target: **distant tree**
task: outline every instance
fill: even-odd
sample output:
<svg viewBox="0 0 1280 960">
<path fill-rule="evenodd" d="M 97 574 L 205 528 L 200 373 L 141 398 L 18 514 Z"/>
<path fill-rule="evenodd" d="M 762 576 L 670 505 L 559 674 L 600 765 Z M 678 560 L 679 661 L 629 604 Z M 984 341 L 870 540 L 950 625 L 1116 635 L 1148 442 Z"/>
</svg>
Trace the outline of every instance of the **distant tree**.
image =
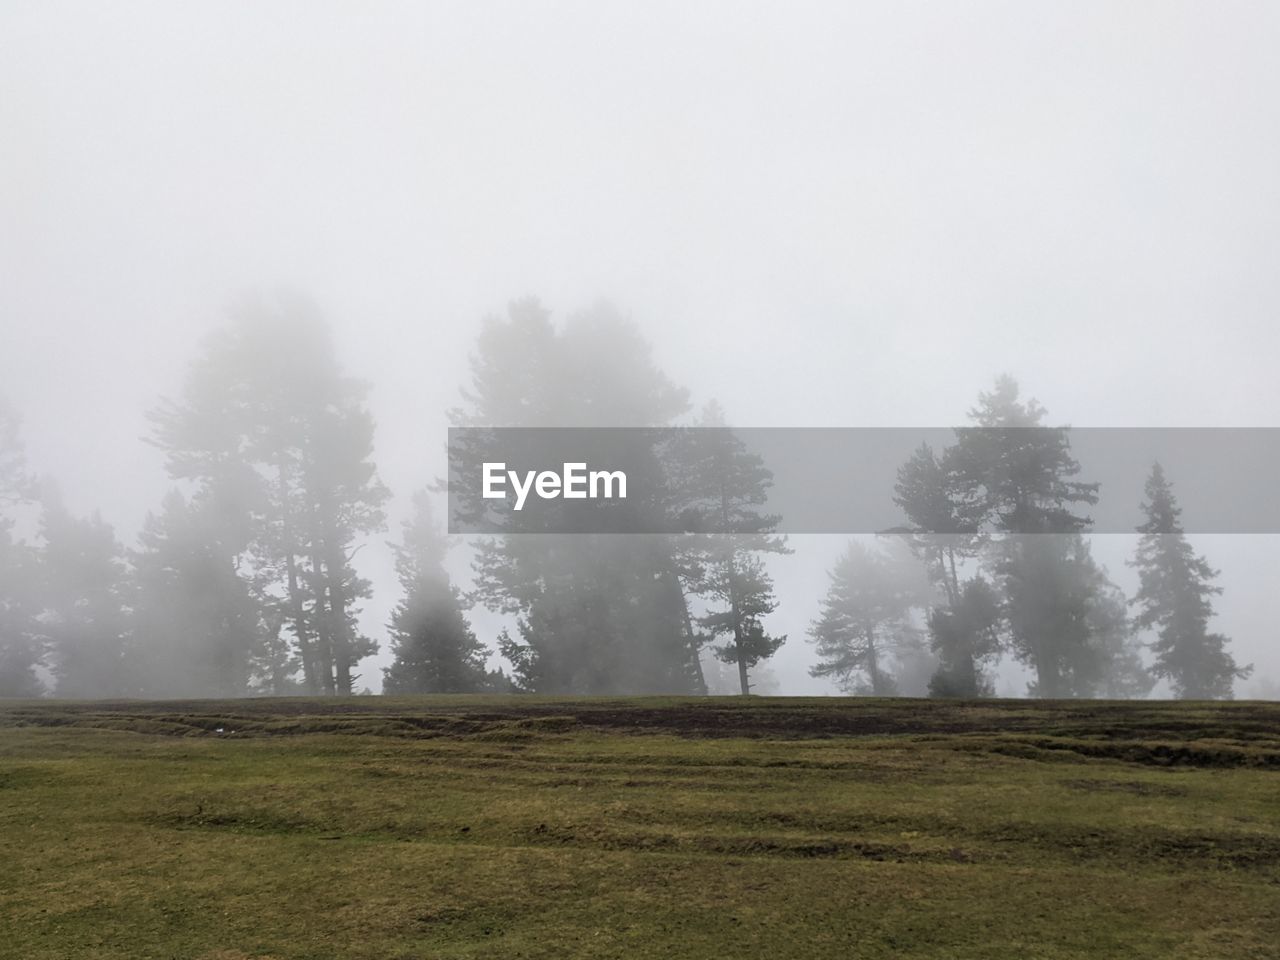
<svg viewBox="0 0 1280 960">
<path fill-rule="evenodd" d="M 703 593 L 721 606 L 699 618 L 699 622 L 713 638 L 725 637 L 727 641 L 713 648 L 719 659 L 737 666 L 741 694 L 751 693 L 750 670 L 762 661 L 771 657 L 786 641 L 786 636 L 773 636 L 766 632 L 762 619 L 777 608 L 772 581 L 760 558 L 740 550 L 730 542 L 726 544 L 722 556 L 714 557 L 704 578 Z"/>
<path fill-rule="evenodd" d="M 219 543 L 218 519 L 210 514 L 207 500 L 190 503 L 176 490 L 166 496 L 160 515 L 149 514 L 139 538 L 139 548 L 132 554 L 136 583 L 134 641 L 138 656 L 138 672 L 143 691 L 150 696 L 179 697 L 211 696 L 235 697 L 247 694 L 254 662 L 263 655 L 264 633 L 261 610 L 250 584 L 226 559 Z"/>
<path fill-rule="evenodd" d="M 130 654 L 130 614 L 127 570 L 122 546 L 117 541 L 111 527 L 96 515 L 83 519 L 71 516 L 54 491 L 47 491 L 41 520 L 43 613 L 40 618 L 49 643 L 57 697 L 88 698 L 137 695 L 140 686 Z"/>
<path fill-rule="evenodd" d="M 741 694 L 750 692 L 750 669 L 774 654 L 787 638 L 769 636 L 761 620 L 777 607 L 772 581 L 762 558 L 767 554 L 789 554 L 785 539 L 774 534 L 780 518 L 762 512 L 773 473 L 726 424 L 721 407 L 713 402 L 704 409 L 696 429 L 676 432 L 666 453 L 667 477 L 680 527 L 690 533 L 676 541 L 676 559 L 684 589 L 717 606 L 697 619 L 709 639 L 724 637 L 727 641 L 715 648 L 716 656 L 737 666 Z M 699 639 L 690 638 L 696 651 Z"/>
<path fill-rule="evenodd" d="M 1022 401 L 1016 381 L 1004 375 L 990 393 L 980 393 L 977 406 L 969 412 L 975 426 L 959 430 L 952 462 L 957 482 L 967 502 L 980 508 L 987 528 L 1003 536 L 988 547 L 988 560 L 1002 588 L 1012 651 L 1037 673 L 1031 688 L 1039 697 L 1083 696 L 1099 678 L 1106 657 L 1092 637 L 1087 616 L 1093 592 L 1101 583 L 1086 544 L 1079 534 L 1093 522 L 1077 508 L 1097 503 L 1097 484 L 1075 480 L 1081 469 L 1071 453 L 1068 428 L 1045 426 L 1046 410 L 1035 400 Z"/>
<path fill-rule="evenodd" d="M 935 601 L 928 618 L 929 644 L 939 661 L 929 684 L 930 695 L 944 697 L 974 697 L 991 695 L 993 687 L 982 665 L 998 656 L 1001 648 L 999 629 L 1002 617 L 1000 598 L 981 575 L 961 582 L 960 565 L 978 555 L 987 539 L 981 529 L 988 507 L 979 490 L 958 471 L 959 447 L 950 447 L 939 457 L 924 443 L 898 471 L 894 498 L 910 522 L 904 533 L 912 550 L 925 561 L 931 580 L 941 593 L 940 602 Z"/>
<path fill-rule="evenodd" d="M 1212 582 L 1218 574 L 1188 543 L 1180 520 L 1181 510 L 1161 465 L 1154 464 L 1145 487 L 1146 500 L 1142 507 L 1147 520 L 1136 529 L 1141 535 L 1132 565 L 1138 570 L 1141 585 L 1132 602 L 1140 608 L 1133 625 L 1140 630 L 1156 630 L 1156 639 L 1149 644 L 1156 657 L 1151 672 L 1169 681 L 1179 699 L 1227 699 L 1232 696 L 1234 680 L 1249 676 L 1252 666 L 1240 667 L 1227 650 L 1228 639 L 1221 634 L 1209 632 L 1209 622 L 1213 615 L 1212 596 L 1222 593 Z"/>
<path fill-rule="evenodd" d="M 868 692 L 879 697 L 897 694 L 898 690 L 891 667 L 899 652 L 917 646 L 919 629 L 913 623 L 913 612 L 927 602 L 924 586 L 898 556 L 886 555 L 880 548 L 868 548 L 857 541 L 851 541 L 829 574 L 830 584 L 820 615 L 812 624 L 808 633 L 821 661 L 809 671 L 813 677 L 833 677 L 846 692 Z"/>
<path fill-rule="evenodd" d="M 505 517 L 501 532 L 477 546 L 477 597 L 492 609 L 517 617 L 516 631 L 499 640 L 500 651 L 512 664 L 514 680 L 521 689 L 553 694 L 695 693 L 701 689 L 696 652 L 691 641 L 671 537 L 641 534 L 553 533 L 557 506 L 542 506 Z M 454 425 L 470 427 L 662 427 L 687 410 L 687 396 L 654 365 L 650 348 L 633 323 L 603 303 L 572 317 L 559 328 L 536 300 L 513 302 L 504 316 L 487 319 L 481 332 L 462 406 L 451 413 Z M 662 529 L 668 507 L 663 494 L 661 458 L 656 439 L 650 448 L 640 449 L 631 441 L 596 435 L 605 446 L 587 458 L 625 468 L 633 491 L 622 507 L 641 529 Z M 484 430 L 470 431 L 472 445 L 456 454 L 462 461 L 490 461 Z M 468 505 L 464 490 L 453 506 L 482 512 L 487 506 L 478 497 Z M 545 447 L 535 447 L 528 459 L 556 459 Z"/>
<path fill-rule="evenodd" d="M 490 680 L 485 664 L 488 651 L 478 642 L 465 618 L 458 589 L 451 583 L 444 564 L 448 544 L 434 525 L 428 494 L 422 492 L 415 497 L 416 515 L 404 524 L 403 543 L 395 547 L 397 572 L 404 594 L 391 619 L 389 626 L 394 661 L 384 672 L 383 690 L 387 693 L 471 693 L 488 689 Z"/>
<path fill-rule="evenodd" d="M 29 697 L 39 695 L 43 689 L 37 671 L 44 658 L 45 639 L 36 618 L 39 612 L 38 590 L 39 576 L 35 551 L 15 538 L 13 510 L 29 502 L 32 494 L 32 481 L 27 472 L 19 435 L 18 418 L 0 397 L 0 697 Z"/>
<path fill-rule="evenodd" d="M 289 661 L 278 648 L 279 627 L 288 626 L 306 692 L 351 694 L 355 680 L 354 665 L 377 649 L 356 627 L 357 603 L 369 595 L 370 584 L 356 573 L 351 561 L 359 539 L 382 528 L 387 491 L 378 479 L 372 459 L 373 423 L 365 402 L 366 386 L 341 374 L 328 329 L 313 305 L 285 297 L 246 302 L 229 326 L 215 333 L 190 369 L 180 400 L 164 402 L 154 413 L 155 443 L 164 451 L 171 476 L 197 485 L 194 497 L 215 521 L 213 538 L 223 569 L 245 571 L 262 600 L 275 673 Z"/>
<path fill-rule="evenodd" d="M 1143 661 L 1142 647 L 1128 618 L 1128 605 L 1122 591 L 1106 577 L 1106 572 L 1099 567 L 1099 580 L 1094 589 L 1087 615 L 1091 636 L 1100 653 L 1100 675 L 1089 695 L 1115 699 L 1133 699 L 1147 696 L 1157 680 Z"/>
</svg>

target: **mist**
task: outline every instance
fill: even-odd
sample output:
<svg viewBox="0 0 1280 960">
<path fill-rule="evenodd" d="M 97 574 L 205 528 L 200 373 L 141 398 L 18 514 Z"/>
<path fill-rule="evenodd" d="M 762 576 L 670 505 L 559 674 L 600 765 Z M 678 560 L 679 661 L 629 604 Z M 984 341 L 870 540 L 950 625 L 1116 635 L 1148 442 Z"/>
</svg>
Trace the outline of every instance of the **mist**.
<svg viewBox="0 0 1280 960">
<path fill-rule="evenodd" d="M 649 351 L 644 368 L 684 397 L 656 420 L 690 424 L 713 399 L 734 427 L 963 426 L 980 393 L 1005 373 L 1047 408 L 1049 424 L 1085 427 L 1280 427 L 1273 361 L 1280 349 L 1275 172 L 1280 161 L 1280 121 L 1273 106 L 1280 13 L 1263 6 L 1168 4 L 1089 9 L 1007 4 L 843 10 L 825 4 L 747 11 L 737 4 L 651 5 L 630 12 L 582 5 L 375 5 L 376 16 L 325 3 L 192 9 L 131 4 L 6 6 L 0 21 L 0 394 L 15 415 L 25 484 L 3 507 L 13 543 L 45 550 L 51 515 L 79 525 L 73 543 L 118 540 L 121 571 L 172 489 L 197 497 L 199 477 L 174 475 L 150 414 L 184 397 L 211 335 L 302 311 L 328 339 L 333 381 L 364 383 L 352 407 L 372 423 L 367 462 L 386 491 L 367 523 L 352 523 L 342 553 L 369 595 L 350 604 L 351 632 L 379 647 L 356 661 L 353 689 L 379 691 L 396 654 L 387 629 L 407 594 L 396 562 L 417 542 L 416 583 L 446 584 L 485 655 L 479 673 L 513 674 L 499 637 L 518 637 L 519 605 L 485 602 L 474 537 L 443 551 L 428 533 L 407 541 L 401 525 L 420 516 L 413 497 L 446 475 L 446 427 L 490 412 L 468 401 L 487 328 L 519 372 L 524 348 L 500 327 L 514 305 L 536 298 L 573 369 L 528 370 L 530 395 L 602 396 L 620 360 L 617 339 L 566 338 L 582 318 L 603 317 Z M 1272 596 L 1277 570 L 1275 535 L 1194 535 L 1187 541 L 1219 571 L 1212 626 L 1253 674 L 1235 684 L 1236 697 L 1280 696 Z M 755 690 L 787 694 L 837 694 L 807 639 L 848 536 L 794 535 L 764 561 L 776 602 L 763 627 L 786 642 L 754 669 Z M 1092 558 L 1129 599 L 1137 593 L 1136 535 L 1092 535 Z M 281 602 L 284 552 L 248 547 L 237 573 Z M 1008 651 L 987 665 L 996 695 L 1026 696 L 1030 670 Z M 295 340 L 248 350 L 271 371 L 305 370 Z M 183 678 L 182 662 L 162 670 L 164 695 L 225 695 Z M 735 693 L 736 675 L 722 677 L 708 645 L 701 660 L 709 688 Z M 105 691 L 58 689 L 52 665 L 40 665 L 41 692 L 93 697 Z M 23 595 L 73 594 L 70 574 Z M 589 425 L 627 426 L 635 410 L 617 410 Z M 281 519 L 264 506 L 261 531 Z"/>
</svg>

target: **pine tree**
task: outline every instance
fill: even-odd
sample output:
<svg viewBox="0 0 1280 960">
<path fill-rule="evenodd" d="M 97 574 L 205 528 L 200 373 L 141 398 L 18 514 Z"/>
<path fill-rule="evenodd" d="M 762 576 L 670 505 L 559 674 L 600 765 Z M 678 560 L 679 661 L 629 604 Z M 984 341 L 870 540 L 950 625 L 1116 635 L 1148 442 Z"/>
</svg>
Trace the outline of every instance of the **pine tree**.
<svg viewBox="0 0 1280 960">
<path fill-rule="evenodd" d="M 1071 453 L 1068 427 L 1045 427 L 1046 410 L 1034 399 L 1023 401 L 1016 381 L 1004 375 L 989 393 L 980 393 L 977 406 L 969 412 L 975 426 L 959 430 L 952 462 L 957 484 L 964 492 L 965 501 L 981 511 L 985 528 L 1005 536 L 988 547 L 989 560 L 1002 590 L 1012 652 L 1037 673 L 1031 688 L 1040 697 L 1083 696 L 1098 678 L 1105 656 L 1092 637 L 1088 616 L 1092 595 L 1100 582 L 1086 543 L 1078 534 L 1092 524 L 1090 517 L 1076 510 L 1097 502 L 1097 484 L 1077 481 L 1080 466 Z"/>
<path fill-rule="evenodd" d="M 774 534 L 780 518 L 762 512 L 773 477 L 760 456 L 749 451 L 743 441 L 727 427 L 722 409 L 714 401 L 705 408 L 695 429 L 676 432 L 665 454 L 666 477 L 680 528 L 688 532 L 677 541 L 675 554 L 681 582 L 687 592 L 720 606 L 696 619 L 707 633 L 690 639 L 696 652 L 703 638 L 727 637 L 727 642 L 714 649 L 717 657 L 737 665 L 741 693 L 750 691 L 749 669 L 774 654 L 787 638 L 769 636 L 760 620 L 777 608 L 771 579 L 762 557 L 768 554 L 790 554 L 784 538 Z"/>
<path fill-rule="evenodd" d="M 1141 535 L 1132 565 L 1138 569 L 1141 587 L 1131 602 L 1140 608 L 1133 625 L 1139 630 L 1156 630 L 1156 639 L 1149 644 L 1156 657 L 1151 672 L 1169 681 L 1179 699 L 1230 699 L 1234 680 L 1248 676 L 1252 666 L 1239 667 L 1227 649 L 1228 637 L 1208 631 L 1213 612 L 1212 597 L 1222 592 L 1213 582 L 1218 573 L 1189 545 L 1180 522 L 1181 510 L 1160 463 L 1153 466 L 1145 488 L 1146 499 L 1142 507 L 1147 520 L 1136 529 Z"/>
<path fill-rule="evenodd" d="M 141 686 L 147 696 L 180 697 L 208 696 L 235 697 L 247 695 L 254 661 L 262 655 L 263 631 L 260 608 L 249 583 L 234 567 L 223 562 L 223 550 L 218 543 L 218 523 L 201 501 L 190 503 L 176 490 L 166 496 L 160 515 L 149 515 L 139 537 L 139 549 L 132 554 L 136 580 L 135 635 Z"/>
<path fill-rule="evenodd" d="M 71 698 L 136 696 L 141 690 L 131 651 L 129 588 L 124 551 L 110 526 L 97 515 L 82 519 L 71 516 L 53 491 L 46 493 L 41 523 L 43 608 L 42 621 L 48 637 L 57 696 Z"/>
<path fill-rule="evenodd" d="M 433 523 L 429 497 L 425 492 L 415 496 L 415 516 L 404 524 L 403 544 L 395 547 L 397 572 L 404 595 L 392 615 L 389 627 L 394 661 L 384 672 L 384 692 L 391 694 L 422 693 L 471 693 L 488 689 L 490 680 L 484 664 L 488 652 L 476 639 L 463 612 L 459 594 L 443 566 L 448 545 Z"/>
<path fill-rule="evenodd" d="M 918 581 L 918 574 L 879 549 L 869 549 L 857 541 L 851 541 L 829 574 L 830 583 L 819 618 L 812 623 L 809 634 L 821 661 L 809 671 L 813 677 L 833 677 L 846 692 L 868 692 L 879 697 L 898 693 L 891 666 L 898 652 L 915 644 L 917 632 L 912 620 L 913 611 L 926 603 L 926 586 Z"/>
<path fill-rule="evenodd" d="M 723 661 L 736 665 L 742 695 L 751 693 L 750 670 L 762 661 L 771 657 L 786 641 L 787 637 L 767 634 L 762 620 L 777 608 L 772 581 L 761 559 L 736 547 L 731 538 L 725 539 L 721 556 L 713 556 L 704 580 L 703 593 L 722 606 L 698 619 L 712 638 L 725 637 L 727 641 L 714 648 L 716 656 Z"/>
<path fill-rule="evenodd" d="M 27 472 L 19 435 L 17 418 L 0 397 L 0 697 L 30 697 L 39 695 L 44 689 L 37 672 L 44 658 L 46 640 L 37 620 L 39 612 L 39 579 L 38 558 L 34 549 L 13 537 L 14 518 L 10 511 L 21 508 L 30 501 L 34 486 Z"/>
<path fill-rule="evenodd" d="M 977 575 L 962 583 L 960 565 L 978 555 L 987 539 L 980 529 L 988 505 L 960 475 L 955 464 L 960 455 L 959 447 L 947 448 L 939 458 L 926 443 L 898 471 L 894 498 L 910 522 L 903 535 L 914 553 L 925 561 L 931 580 L 942 592 L 928 616 L 929 643 L 939 662 L 928 687 L 932 696 L 974 697 L 991 695 L 993 686 L 982 665 L 998 656 L 1001 647 L 998 628 L 1002 615 L 998 596 L 985 579 Z"/>
<path fill-rule="evenodd" d="M 548 694 L 695 693 L 701 688 L 671 537 L 646 534 L 550 533 L 558 506 L 552 504 L 505 517 L 499 535 L 477 546 L 477 595 L 490 609 L 517 617 L 516 630 L 499 643 L 520 688 Z M 487 319 L 471 364 L 472 378 L 461 407 L 450 414 L 455 425 L 469 428 L 465 450 L 455 444 L 456 461 L 475 464 L 496 459 L 557 462 L 545 435 L 536 436 L 525 453 L 490 456 L 486 427 L 664 427 L 687 409 L 687 396 L 654 365 L 650 348 L 633 323 L 602 303 L 557 326 L 535 300 L 512 303 L 505 316 Z M 654 430 L 648 447 L 604 430 L 590 436 L 603 447 L 586 452 L 585 459 L 626 470 L 632 492 L 623 507 L 639 529 L 661 529 L 666 516 L 658 438 L 662 431 Z M 485 514 L 490 504 L 463 491 L 450 503 L 458 516 Z M 584 449 L 575 443 L 573 460 L 583 459 Z"/>
<path fill-rule="evenodd" d="M 215 333 L 190 369 L 180 401 L 165 401 L 154 414 L 155 442 L 165 453 L 171 477 L 195 483 L 197 496 L 218 521 L 219 564 L 226 570 L 247 569 L 262 602 L 262 620 L 288 628 L 308 693 L 351 694 L 356 679 L 355 664 L 376 651 L 376 644 L 357 630 L 358 602 L 370 595 L 370 583 L 358 575 L 351 562 L 358 539 L 382 528 L 382 508 L 388 496 L 372 464 L 373 422 L 366 406 L 366 386 L 341 373 L 327 327 L 312 305 L 283 297 L 246 303 L 229 326 Z M 275 687 L 284 681 L 278 670 L 288 661 L 275 650 L 270 657 Z"/>
</svg>

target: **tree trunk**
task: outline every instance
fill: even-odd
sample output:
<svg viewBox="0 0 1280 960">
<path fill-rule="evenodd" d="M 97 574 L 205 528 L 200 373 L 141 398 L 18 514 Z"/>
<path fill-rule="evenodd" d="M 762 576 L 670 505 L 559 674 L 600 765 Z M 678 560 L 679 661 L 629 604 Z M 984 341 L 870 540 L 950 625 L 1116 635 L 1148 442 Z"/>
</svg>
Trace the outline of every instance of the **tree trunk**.
<svg viewBox="0 0 1280 960">
<path fill-rule="evenodd" d="M 708 692 L 705 676 L 701 665 L 700 652 L 692 622 L 688 601 L 678 575 L 672 568 L 669 572 L 674 589 L 680 594 L 683 616 L 686 642 L 692 659 L 694 681 L 696 688 L 695 692 L 699 695 L 705 696 Z"/>
<path fill-rule="evenodd" d="M 345 559 L 339 552 L 335 563 L 335 552 L 330 548 L 326 570 L 336 679 L 336 692 L 341 695 L 352 695 L 353 689 L 351 646 L 349 639 L 349 625 L 347 621 L 343 583 Z"/>
</svg>

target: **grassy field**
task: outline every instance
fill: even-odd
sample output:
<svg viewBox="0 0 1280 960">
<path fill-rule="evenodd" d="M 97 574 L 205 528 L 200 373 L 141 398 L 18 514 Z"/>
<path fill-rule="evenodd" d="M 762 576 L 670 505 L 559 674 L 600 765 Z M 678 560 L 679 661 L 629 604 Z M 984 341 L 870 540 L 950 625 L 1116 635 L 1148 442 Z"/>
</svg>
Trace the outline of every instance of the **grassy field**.
<svg viewBox="0 0 1280 960">
<path fill-rule="evenodd" d="M 1280 954 L 1280 704 L 1063 703 L 757 699 L 591 700 L 361 697 L 337 702 L 298 700 L 144 703 L 0 702 L 0 957 L 30 960 L 81 958 L 646 958 L 840 958 L 1275 957 Z"/>
</svg>

